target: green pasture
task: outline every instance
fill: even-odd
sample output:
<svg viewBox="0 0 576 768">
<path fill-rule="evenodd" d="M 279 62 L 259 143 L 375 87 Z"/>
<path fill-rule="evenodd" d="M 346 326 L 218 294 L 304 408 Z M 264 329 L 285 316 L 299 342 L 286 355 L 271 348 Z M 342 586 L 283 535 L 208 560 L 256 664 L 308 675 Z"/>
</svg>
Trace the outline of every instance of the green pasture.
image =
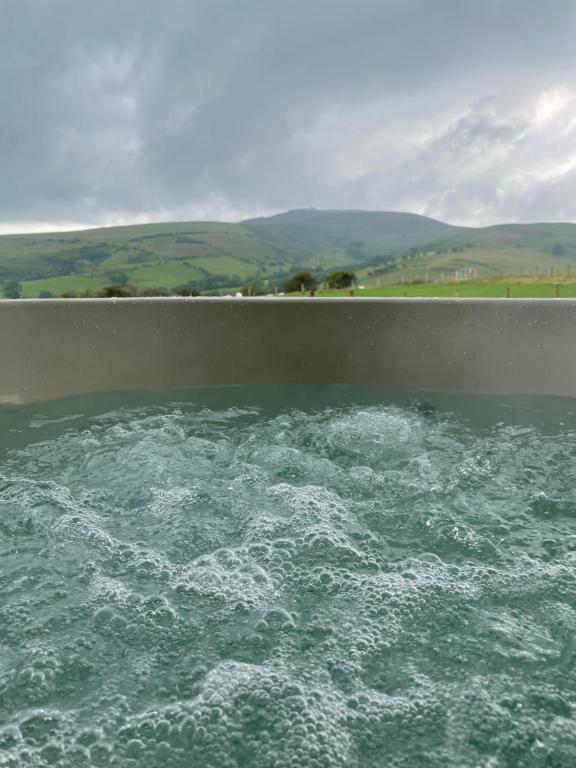
<svg viewBox="0 0 576 768">
<path fill-rule="evenodd" d="M 355 297 L 402 297 L 475 298 L 540 298 L 556 298 L 557 285 L 560 298 L 576 298 L 576 281 L 545 282 L 532 279 L 520 280 L 514 278 L 508 281 L 498 280 L 472 281 L 403 285 L 388 285 L 377 288 L 358 289 L 353 292 Z M 348 290 L 317 291 L 317 297 L 346 297 L 350 295 Z"/>
</svg>

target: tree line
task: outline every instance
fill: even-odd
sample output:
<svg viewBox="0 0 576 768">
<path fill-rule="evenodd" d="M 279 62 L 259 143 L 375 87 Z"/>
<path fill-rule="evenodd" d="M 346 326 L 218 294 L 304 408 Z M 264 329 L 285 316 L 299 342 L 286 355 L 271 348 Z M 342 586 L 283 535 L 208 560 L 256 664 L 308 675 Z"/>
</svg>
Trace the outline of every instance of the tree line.
<svg viewBox="0 0 576 768">
<path fill-rule="evenodd" d="M 201 292 L 188 286 L 183 286 L 170 289 L 162 287 L 154 287 L 139 289 L 127 284 L 116 283 L 107 285 L 97 290 L 88 289 L 84 291 L 67 291 L 56 295 L 50 291 L 42 290 L 38 293 L 38 298 L 44 299 L 59 298 L 119 298 L 167 296 L 200 296 Z M 16 281 L 7 281 L 2 288 L 2 297 L 10 299 L 18 299 L 22 297 L 22 285 Z"/>
<path fill-rule="evenodd" d="M 118 280 L 97 290 L 89 289 L 82 291 L 68 291 L 55 295 L 51 291 L 43 290 L 39 292 L 38 298 L 48 299 L 53 298 L 118 298 L 166 296 L 198 296 L 202 295 L 201 291 L 189 285 L 181 286 L 170 289 L 163 287 L 151 287 L 139 289 L 129 284 L 123 279 Z M 342 289 L 351 288 L 357 279 L 355 273 L 347 270 L 337 270 L 321 280 L 308 271 L 301 271 L 294 274 L 286 280 L 284 287 L 285 293 L 311 292 L 316 291 L 322 283 L 329 289 Z M 17 299 L 22 297 L 22 284 L 15 280 L 5 281 L 2 287 L 2 294 L 4 298 Z M 264 295 L 269 292 L 258 285 L 245 285 L 240 292 L 246 296 Z"/>
<path fill-rule="evenodd" d="M 356 276 L 354 272 L 343 270 L 337 270 L 332 273 L 320 281 L 311 272 L 299 272 L 293 275 L 286 281 L 285 290 L 287 293 L 291 293 L 317 290 L 321 283 L 324 283 L 328 289 L 344 289 L 352 287 L 356 280 Z"/>
</svg>

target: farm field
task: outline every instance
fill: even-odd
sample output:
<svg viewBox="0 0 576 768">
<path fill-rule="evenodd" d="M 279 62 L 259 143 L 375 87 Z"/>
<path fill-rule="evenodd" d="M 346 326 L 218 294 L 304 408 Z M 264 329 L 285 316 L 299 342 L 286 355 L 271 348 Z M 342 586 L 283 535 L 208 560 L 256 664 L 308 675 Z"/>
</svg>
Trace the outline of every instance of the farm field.
<svg viewBox="0 0 576 768">
<path fill-rule="evenodd" d="M 576 280 L 567 280 L 552 282 L 529 278 L 524 279 L 510 278 L 506 280 L 463 281 L 455 282 L 403 285 L 399 284 L 382 286 L 378 288 L 357 289 L 354 293 L 354 297 L 383 297 L 458 298 L 534 298 L 556 298 L 557 285 L 560 298 L 576 298 Z M 349 290 L 317 291 L 316 297 L 349 297 Z M 300 294 L 290 294 L 295 296 Z"/>
<path fill-rule="evenodd" d="M 418 298 L 576 298 L 576 279 L 566 279 L 554 281 L 540 279 L 533 277 L 517 277 L 513 276 L 507 279 L 498 278 L 491 280 L 437 282 L 439 283 L 393 284 L 377 287 L 358 288 L 354 290 L 354 298 L 367 297 Z M 104 278 L 77 275 L 22 283 L 22 298 L 37 298 L 40 291 L 48 291 L 54 296 L 70 293 L 98 292 L 107 284 Z M 169 290 L 175 286 L 184 283 L 175 265 L 169 270 L 155 269 L 152 264 L 149 270 L 143 268 L 139 270 L 139 280 L 130 280 L 130 285 L 140 290 L 161 285 Z M 350 298 L 350 293 L 348 289 L 340 290 L 318 290 L 315 298 Z M 222 289 L 220 293 L 227 294 L 235 292 L 240 286 Z M 284 294 L 289 297 L 309 296 L 308 292 Z"/>
<path fill-rule="evenodd" d="M 170 289 L 196 281 L 201 283 L 208 274 L 213 277 L 233 275 L 238 283 L 253 276 L 248 264 L 223 255 L 209 264 L 210 273 L 203 266 L 208 264 L 209 259 L 198 259 L 191 263 L 187 261 L 171 260 L 164 262 L 150 262 L 122 268 L 126 283 L 139 290 L 157 287 Z M 97 270 L 88 274 L 79 274 L 47 278 L 22 282 L 22 296 L 28 298 L 38 296 L 40 292 L 47 291 L 56 296 L 69 292 L 97 291 L 114 282 L 114 271 Z"/>
</svg>

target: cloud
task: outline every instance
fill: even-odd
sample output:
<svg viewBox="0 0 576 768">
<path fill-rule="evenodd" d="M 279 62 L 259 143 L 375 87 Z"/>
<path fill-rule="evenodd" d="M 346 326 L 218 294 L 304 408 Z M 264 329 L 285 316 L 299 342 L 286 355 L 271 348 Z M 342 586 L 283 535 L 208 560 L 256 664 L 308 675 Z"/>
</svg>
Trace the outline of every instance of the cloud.
<svg viewBox="0 0 576 768">
<path fill-rule="evenodd" d="M 99 0 L 0 0 L 0 230 L 185 218 L 237 219 L 292 207 L 337 207 L 415 210 L 458 223 L 481 224 L 507 220 L 576 219 L 574 128 L 576 124 L 576 62 L 572 53 L 576 16 L 573 0 L 408 0 L 293 0 L 285 4 L 263 0 Z"/>
</svg>

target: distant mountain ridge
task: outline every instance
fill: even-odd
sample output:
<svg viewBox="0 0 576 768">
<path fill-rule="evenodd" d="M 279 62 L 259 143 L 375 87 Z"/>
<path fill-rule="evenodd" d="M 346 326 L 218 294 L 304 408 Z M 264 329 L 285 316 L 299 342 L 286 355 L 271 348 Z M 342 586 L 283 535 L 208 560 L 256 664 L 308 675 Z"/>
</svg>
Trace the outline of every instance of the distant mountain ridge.
<svg viewBox="0 0 576 768">
<path fill-rule="evenodd" d="M 329 252 L 348 258 L 350 263 L 366 261 L 377 257 L 386 258 L 406 249 L 449 237 L 462 231 L 462 229 L 421 215 L 401 212 L 375 212 L 369 211 L 300 209 L 258 219 L 247 220 L 242 223 L 254 233 L 284 249 L 299 248 L 311 258 L 316 253 Z"/>
<path fill-rule="evenodd" d="M 338 267 L 353 268 L 362 280 L 416 278 L 426 274 L 435 276 L 466 269 L 499 274 L 568 269 L 576 265 L 576 224 L 511 224 L 480 228 L 458 227 L 414 213 L 346 210 L 297 209 L 267 217 L 256 218 L 237 223 L 203 222 L 177 222 L 104 228 L 75 232 L 0 236 L 0 282 L 20 281 L 27 296 L 99 289 L 110 282 L 126 282 L 142 290 L 159 287 L 172 288 L 185 285 L 204 290 L 224 289 L 258 281 L 268 287 L 281 287 L 286 276 L 303 268 L 321 276 Z"/>
</svg>

